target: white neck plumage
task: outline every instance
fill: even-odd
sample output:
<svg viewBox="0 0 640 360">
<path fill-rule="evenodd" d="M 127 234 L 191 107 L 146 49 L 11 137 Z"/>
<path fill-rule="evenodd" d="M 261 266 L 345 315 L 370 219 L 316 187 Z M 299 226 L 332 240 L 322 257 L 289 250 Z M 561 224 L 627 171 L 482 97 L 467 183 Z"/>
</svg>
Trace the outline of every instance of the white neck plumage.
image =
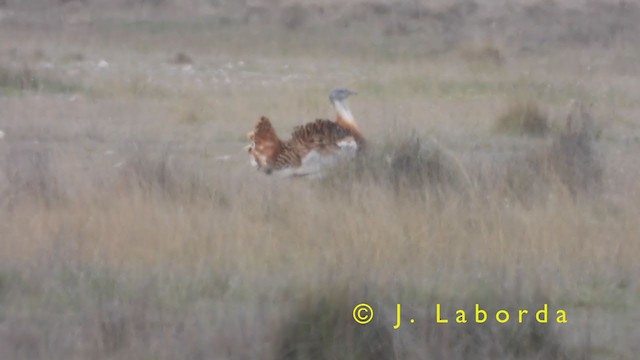
<svg viewBox="0 0 640 360">
<path fill-rule="evenodd" d="M 357 125 L 351 111 L 348 106 L 345 102 L 336 100 L 333 104 L 340 118 L 351 125 L 358 127 L 357 126 Z"/>
</svg>

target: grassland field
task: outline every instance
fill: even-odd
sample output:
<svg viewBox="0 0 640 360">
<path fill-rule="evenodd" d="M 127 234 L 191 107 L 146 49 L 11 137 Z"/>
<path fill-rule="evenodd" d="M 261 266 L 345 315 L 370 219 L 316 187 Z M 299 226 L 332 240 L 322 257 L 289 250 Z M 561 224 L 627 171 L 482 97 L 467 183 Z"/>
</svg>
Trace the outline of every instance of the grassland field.
<svg viewBox="0 0 640 360">
<path fill-rule="evenodd" d="M 640 6 L 631 1 L 330 1 L 120 0 L 116 1 L 0 0 L 0 359 L 637 359 L 640 352 L 640 103 Z M 262 115 L 267 115 L 284 138 L 295 125 L 335 115 L 326 96 L 337 86 L 357 91 L 349 104 L 372 150 L 361 160 L 340 167 L 324 180 L 280 179 L 259 173 L 249 165 L 245 135 Z M 455 309 L 466 309 L 471 321 L 476 303 L 489 312 L 487 323 L 455 324 Z M 549 304 L 549 324 L 514 320 L 519 309 L 537 310 Z M 358 326 L 351 316 L 355 304 L 370 303 L 376 314 L 373 323 Z M 510 311 L 511 321 L 503 325 L 490 318 L 499 308 Z M 436 304 L 440 304 L 450 324 L 436 324 Z M 567 324 L 554 321 L 557 308 L 567 311 Z M 403 325 L 395 330 L 397 304 L 402 304 Z"/>
</svg>

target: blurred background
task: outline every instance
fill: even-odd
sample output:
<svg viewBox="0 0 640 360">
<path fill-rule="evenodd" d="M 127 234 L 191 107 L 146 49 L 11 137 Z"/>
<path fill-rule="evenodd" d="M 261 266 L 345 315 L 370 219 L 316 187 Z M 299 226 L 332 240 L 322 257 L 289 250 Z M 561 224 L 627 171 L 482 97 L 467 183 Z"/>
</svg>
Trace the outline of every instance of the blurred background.
<svg viewBox="0 0 640 360">
<path fill-rule="evenodd" d="M 640 3 L 615 0 L 297 1 L 203 0 L 0 0 L 0 358 L 10 359 L 635 359 L 640 351 L 640 262 L 640 157 Z M 249 166 L 246 135 L 262 115 L 268 116 L 283 139 L 293 127 L 319 118 L 334 118 L 327 94 L 336 86 L 355 90 L 349 104 L 371 148 L 361 160 L 337 168 L 328 178 L 318 181 L 279 179 L 259 173 Z M 377 312 L 371 325 L 357 325 L 351 316 L 354 305 L 369 302 Z M 520 325 L 515 320 L 518 309 L 538 310 L 549 303 L 549 324 L 539 324 L 531 317 Z M 474 324 L 471 320 L 476 302 L 490 313 L 487 324 Z M 510 310 L 512 321 L 503 325 L 491 319 L 500 308 Z M 468 309 L 469 324 L 454 324 L 456 309 Z M 435 303 L 439 303 L 450 324 L 435 324 Z M 397 302 L 403 305 L 403 327 L 394 331 Z M 554 323 L 557 309 L 567 311 L 567 324 Z"/>
</svg>

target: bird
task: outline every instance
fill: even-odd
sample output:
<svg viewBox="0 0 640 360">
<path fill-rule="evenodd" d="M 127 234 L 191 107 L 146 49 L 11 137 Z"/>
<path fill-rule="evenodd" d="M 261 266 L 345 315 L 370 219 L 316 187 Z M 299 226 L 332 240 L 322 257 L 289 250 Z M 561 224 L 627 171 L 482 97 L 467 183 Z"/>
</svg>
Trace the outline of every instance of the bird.
<svg viewBox="0 0 640 360">
<path fill-rule="evenodd" d="M 246 134 L 251 143 L 244 148 L 250 155 L 251 164 L 259 170 L 267 174 L 276 174 L 283 177 L 300 176 L 322 177 L 326 169 L 332 167 L 340 161 L 354 158 L 364 147 L 366 142 L 358 126 L 346 101 L 348 97 L 357 93 L 348 89 L 338 88 L 330 92 L 329 99 L 337 113 L 335 121 L 320 119 L 295 127 L 289 140 L 283 141 L 277 134 L 269 118 L 262 116 L 257 122 L 253 131 Z"/>
</svg>

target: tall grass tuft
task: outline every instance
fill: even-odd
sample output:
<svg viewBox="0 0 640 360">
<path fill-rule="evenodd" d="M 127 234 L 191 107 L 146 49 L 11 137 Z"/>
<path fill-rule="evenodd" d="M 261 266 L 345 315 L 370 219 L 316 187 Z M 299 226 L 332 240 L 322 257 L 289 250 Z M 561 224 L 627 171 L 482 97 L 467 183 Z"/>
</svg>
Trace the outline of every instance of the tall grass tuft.
<svg viewBox="0 0 640 360">
<path fill-rule="evenodd" d="M 352 310 L 365 298 L 346 288 L 338 286 L 311 293 L 294 305 L 294 310 L 282 326 L 280 334 L 279 343 L 276 347 L 274 358 L 286 360 L 334 359 L 371 360 L 389 360 L 396 359 L 389 324 L 384 322 L 383 316 L 375 314 L 371 323 L 364 325 L 357 324 L 353 319 Z M 374 304 L 373 308 L 379 308 Z"/>
<path fill-rule="evenodd" d="M 50 153 L 48 149 L 39 147 L 35 148 L 27 146 L 12 146 L 7 154 L 4 164 L 5 167 L 4 172 L 7 182 L 6 194 L 0 200 L 10 207 L 27 200 L 32 200 L 47 207 L 60 203 L 64 198 L 62 189 L 54 170 Z"/>
<path fill-rule="evenodd" d="M 602 161 L 597 149 L 597 142 L 600 132 L 592 116 L 583 106 L 575 108 L 566 119 L 564 129 L 554 135 L 549 143 L 542 143 L 537 147 L 526 153 L 524 158 L 514 155 L 507 166 L 506 184 L 511 194 L 522 200 L 544 199 L 550 190 L 550 185 L 556 184 L 566 189 L 574 198 L 580 195 L 594 195 L 603 190 L 604 168 Z"/>
<path fill-rule="evenodd" d="M 548 153 L 549 161 L 561 181 L 574 196 L 580 192 L 589 192 L 601 190 L 603 183 L 603 168 L 602 160 L 597 152 L 596 143 L 600 136 L 601 131 L 598 127 L 592 116 L 583 106 L 579 104 L 566 119 L 565 128 L 555 139 Z"/>
<path fill-rule="evenodd" d="M 436 194 L 442 194 L 451 191 L 463 192 L 471 182 L 465 169 L 452 153 L 437 143 L 434 139 L 422 138 L 415 134 L 411 134 L 379 144 L 370 144 L 363 153 L 358 156 L 355 161 L 340 165 L 328 178 L 327 182 L 339 187 L 349 184 L 366 182 L 391 189 L 397 194 L 410 194 L 421 196 L 427 191 Z"/>
<path fill-rule="evenodd" d="M 205 200 L 219 200 L 215 192 L 209 188 L 201 175 L 193 171 L 177 160 L 172 154 L 173 150 L 170 146 L 156 152 L 147 147 L 142 147 L 138 144 L 133 144 L 127 151 L 127 159 L 120 168 L 118 185 L 129 192 L 140 192 L 149 196 L 158 196 L 170 199 L 182 199 L 193 201 L 198 199 Z"/>
<path fill-rule="evenodd" d="M 547 116 L 543 113 L 538 104 L 530 100 L 523 101 L 519 100 L 511 104 L 505 112 L 497 120 L 495 126 L 495 131 L 499 133 L 503 133 L 515 135 L 528 136 L 545 136 L 550 130 Z"/>
</svg>

